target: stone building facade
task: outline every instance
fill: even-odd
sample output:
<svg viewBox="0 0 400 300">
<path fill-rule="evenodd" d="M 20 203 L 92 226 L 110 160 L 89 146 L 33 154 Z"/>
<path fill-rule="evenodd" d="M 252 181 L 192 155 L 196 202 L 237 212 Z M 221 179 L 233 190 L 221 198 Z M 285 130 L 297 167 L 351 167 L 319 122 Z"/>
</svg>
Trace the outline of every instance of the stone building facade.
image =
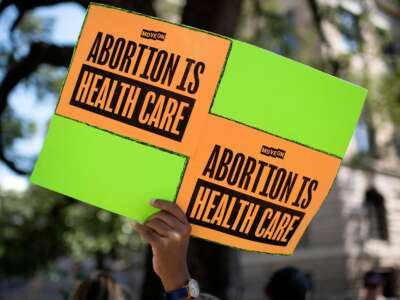
<svg viewBox="0 0 400 300">
<path fill-rule="evenodd" d="M 286 266 L 294 266 L 304 271 L 310 278 L 314 291 L 314 299 L 326 300 L 351 299 L 362 299 L 362 280 L 365 273 L 370 270 L 381 271 L 385 279 L 385 293 L 389 296 L 400 296 L 400 177 L 392 174 L 374 173 L 346 166 L 342 166 L 333 189 L 316 217 L 312 222 L 293 256 L 277 256 L 249 253 L 242 253 L 242 263 L 244 270 L 244 300 L 262 299 L 263 286 L 271 274 L 276 270 Z"/>
</svg>

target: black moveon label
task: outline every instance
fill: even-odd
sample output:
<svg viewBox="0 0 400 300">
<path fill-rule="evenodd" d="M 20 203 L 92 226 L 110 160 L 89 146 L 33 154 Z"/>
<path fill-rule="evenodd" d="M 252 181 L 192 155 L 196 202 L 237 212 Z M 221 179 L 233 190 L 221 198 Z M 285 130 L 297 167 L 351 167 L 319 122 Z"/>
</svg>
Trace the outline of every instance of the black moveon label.
<svg viewBox="0 0 400 300">
<path fill-rule="evenodd" d="M 141 37 L 143 38 L 157 40 L 164 41 L 167 33 L 159 31 L 154 31 L 143 29 L 141 33 Z"/>
</svg>

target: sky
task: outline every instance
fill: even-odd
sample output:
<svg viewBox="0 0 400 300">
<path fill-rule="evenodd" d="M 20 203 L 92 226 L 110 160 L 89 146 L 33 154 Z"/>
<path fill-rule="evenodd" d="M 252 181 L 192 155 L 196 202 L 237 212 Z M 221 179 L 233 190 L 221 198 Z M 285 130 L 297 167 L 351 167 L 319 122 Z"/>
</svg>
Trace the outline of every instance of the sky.
<svg viewBox="0 0 400 300">
<path fill-rule="evenodd" d="M 10 105 L 15 113 L 22 118 L 32 120 L 36 123 L 37 130 L 36 134 L 26 139 L 21 140 L 16 143 L 14 148 L 15 152 L 35 156 L 39 153 L 43 143 L 46 130 L 46 124 L 54 111 L 57 100 L 55 96 L 49 96 L 37 102 L 35 91 L 23 86 L 17 86 L 9 97 Z M 82 7 L 76 4 L 60 4 L 36 9 L 32 12 L 39 17 L 49 17 L 54 18 L 54 27 L 50 39 L 54 43 L 60 45 L 75 45 L 79 35 L 80 29 L 84 19 L 85 11 Z M 28 185 L 28 179 L 23 176 L 17 176 L 11 171 L 0 161 L 0 185 L 2 190 L 12 190 L 23 191 Z M 16 9 L 13 7 L 8 7 L 0 16 L 0 43 L 6 44 L 9 40 L 9 29 L 16 15 Z"/>
</svg>

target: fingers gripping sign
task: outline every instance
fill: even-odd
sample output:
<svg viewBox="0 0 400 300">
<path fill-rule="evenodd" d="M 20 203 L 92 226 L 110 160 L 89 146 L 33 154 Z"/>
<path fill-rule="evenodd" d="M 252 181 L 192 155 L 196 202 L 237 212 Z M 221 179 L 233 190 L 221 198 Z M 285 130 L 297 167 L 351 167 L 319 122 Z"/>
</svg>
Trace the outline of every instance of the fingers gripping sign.
<svg viewBox="0 0 400 300">
<path fill-rule="evenodd" d="M 153 254 L 153 267 L 156 273 L 160 278 L 166 291 L 171 291 L 183 286 L 187 283 L 190 277 L 187 265 L 187 254 L 190 236 L 191 227 L 185 215 L 177 205 L 171 202 L 157 199 L 149 201 L 152 206 L 160 209 L 160 211 L 152 216 L 142 224 L 135 222 L 133 226 L 140 236 L 150 244 Z"/>
</svg>

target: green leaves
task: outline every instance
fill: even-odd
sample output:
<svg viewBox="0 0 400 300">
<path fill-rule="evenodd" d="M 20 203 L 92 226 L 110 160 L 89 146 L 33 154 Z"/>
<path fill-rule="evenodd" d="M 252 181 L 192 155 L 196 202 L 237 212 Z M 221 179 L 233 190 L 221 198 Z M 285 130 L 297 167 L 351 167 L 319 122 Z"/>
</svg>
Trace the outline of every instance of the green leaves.
<svg viewBox="0 0 400 300">
<path fill-rule="evenodd" d="M 40 270 L 47 270 L 57 258 L 67 256 L 77 261 L 85 261 L 102 257 L 104 261 L 108 258 L 120 260 L 128 264 L 132 259 L 132 254 L 139 250 L 141 242 L 133 232 L 128 220 L 119 216 L 91 206 L 83 204 L 72 199 L 67 199 L 63 196 L 47 190 L 32 186 L 26 191 L 22 193 L 0 191 L 0 266 L 0 277 L 9 277 L 15 275 L 29 276 Z"/>
</svg>

